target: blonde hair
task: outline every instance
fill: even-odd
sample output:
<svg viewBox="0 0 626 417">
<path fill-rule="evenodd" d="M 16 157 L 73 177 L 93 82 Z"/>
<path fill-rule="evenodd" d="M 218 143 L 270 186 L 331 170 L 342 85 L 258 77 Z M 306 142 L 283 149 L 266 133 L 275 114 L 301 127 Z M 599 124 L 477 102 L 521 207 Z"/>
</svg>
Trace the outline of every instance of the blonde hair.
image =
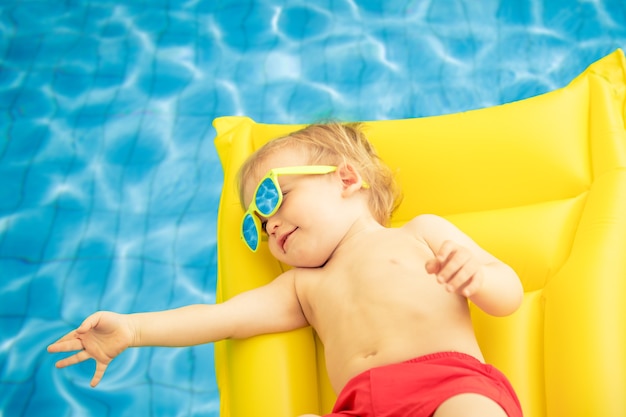
<svg viewBox="0 0 626 417">
<path fill-rule="evenodd" d="M 402 196 L 391 169 L 381 160 L 373 146 L 366 137 L 360 123 L 345 123 L 331 122 L 320 124 L 312 124 L 303 129 L 283 137 L 272 140 L 253 153 L 244 163 L 238 172 L 238 184 L 241 202 L 243 202 L 243 189 L 244 179 L 253 174 L 257 174 L 260 165 L 266 157 L 281 149 L 292 147 L 306 151 L 309 159 L 308 164 L 338 165 L 344 162 L 348 162 L 355 166 L 365 182 L 369 185 L 369 189 L 364 190 L 369 194 L 368 202 L 371 213 L 378 222 L 383 225 L 388 225 L 391 215 L 400 204 Z"/>
</svg>

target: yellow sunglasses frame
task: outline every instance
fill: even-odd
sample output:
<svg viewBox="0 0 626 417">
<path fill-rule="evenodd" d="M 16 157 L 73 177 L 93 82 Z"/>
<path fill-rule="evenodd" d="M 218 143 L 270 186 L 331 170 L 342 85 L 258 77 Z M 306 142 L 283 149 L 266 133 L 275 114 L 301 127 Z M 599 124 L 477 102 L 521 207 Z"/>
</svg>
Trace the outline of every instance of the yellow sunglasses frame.
<svg viewBox="0 0 626 417">
<path fill-rule="evenodd" d="M 240 236 L 248 248 L 254 252 L 258 250 L 258 243 L 255 249 L 251 247 L 244 235 L 244 224 L 248 216 L 251 217 L 259 238 L 258 241 L 266 240 L 266 235 L 262 233 L 263 229 L 259 218 L 255 213 L 264 217 L 270 217 L 275 214 L 282 204 L 283 197 L 278 178 L 281 175 L 321 175 L 330 173 L 337 170 L 337 166 L 323 165 L 306 165 L 302 166 L 283 167 L 271 169 L 259 182 L 254 192 L 252 200 L 242 218 L 240 229 Z M 276 205 L 270 213 L 264 214 L 260 212 L 256 203 L 256 197 L 261 185 L 268 179 L 270 179 L 278 191 L 278 200 Z M 364 182 L 364 187 L 367 185 Z"/>
</svg>

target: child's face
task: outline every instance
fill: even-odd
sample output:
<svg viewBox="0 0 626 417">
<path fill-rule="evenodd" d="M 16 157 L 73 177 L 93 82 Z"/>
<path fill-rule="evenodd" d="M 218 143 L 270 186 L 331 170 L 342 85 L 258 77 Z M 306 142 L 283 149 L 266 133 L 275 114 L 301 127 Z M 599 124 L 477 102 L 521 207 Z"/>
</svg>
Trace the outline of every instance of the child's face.
<svg viewBox="0 0 626 417">
<path fill-rule="evenodd" d="M 267 232 L 269 248 L 274 257 L 287 264 L 298 267 L 315 267 L 323 265 L 329 258 L 351 225 L 346 220 L 346 209 L 342 195 L 342 184 L 335 172 L 321 175 L 281 175 L 278 179 L 283 195 L 283 201 L 276 214 L 268 218 L 261 218 Z M 310 165 L 306 157 L 301 152 L 288 148 L 278 150 L 264 159 L 256 176 L 246 179 L 244 186 L 244 202 L 247 207 L 253 198 L 253 194 L 259 182 L 270 169 L 291 166 Z"/>
</svg>

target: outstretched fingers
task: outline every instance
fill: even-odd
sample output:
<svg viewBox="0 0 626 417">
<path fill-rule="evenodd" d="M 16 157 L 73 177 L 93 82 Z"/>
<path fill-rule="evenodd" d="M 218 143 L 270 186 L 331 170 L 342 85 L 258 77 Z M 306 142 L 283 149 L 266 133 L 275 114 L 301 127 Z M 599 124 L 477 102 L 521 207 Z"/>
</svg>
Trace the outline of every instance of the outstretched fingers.
<svg viewBox="0 0 626 417">
<path fill-rule="evenodd" d="M 91 358 L 91 357 L 86 351 L 82 350 L 66 358 L 60 360 L 56 362 L 56 368 L 62 368 L 77 364 Z"/>
<path fill-rule="evenodd" d="M 72 351 L 81 350 L 84 348 L 83 343 L 79 337 L 80 334 L 84 334 L 94 326 L 92 315 L 88 318 L 77 328 L 69 332 L 55 342 L 48 346 L 47 350 L 51 353 L 67 352 Z"/>
<path fill-rule="evenodd" d="M 86 351 L 81 351 L 67 358 L 61 360 L 56 363 L 56 368 L 62 368 L 76 364 L 92 358 Z M 96 367 L 94 375 L 90 382 L 90 386 L 93 387 L 97 386 L 102 379 L 106 370 L 108 365 L 101 362 L 96 361 Z"/>
<path fill-rule="evenodd" d="M 56 362 L 56 368 L 63 368 L 72 366 L 90 359 L 94 359 L 96 363 L 96 369 L 90 384 L 93 388 L 100 382 L 111 360 L 122 350 L 127 346 L 117 347 L 124 342 L 119 340 L 115 333 L 120 331 L 118 331 L 119 324 L 114 320 L 106 320 L 110 316 L 106 316 L 101 312 L 97 312 L 86 318 L 79 327 L 65 335 L 47 347 L 48 352 L 52 353 L 69 352 L 74 352 L 71 355 Z"/>
<path fill-rule="evenodd" d="M 72 331 L 72 333 L 60 339 L 56 342 L 48 346 L 47 350 L 51 353 L 67 352 L 81 350 L 84 348 L 82 341 L 74 336 Z"/>
<path fill-rule="evenodd" d="M 56 362 L 55 366 L 58 368 L 63 368 L 77 364 L 93 358 L 84 350 L 80 350 L 80 351 L 68 357 L 63 359 Z M 96 360 L 96 367 L 94 375 L 90 383 L 90 387 L 95 387 L 101 381 L 108 366 L 107 364 L 100 362 Z M 64 351 L 63 349 L 58 351 Z"/>
<path fill-rule="evenodd" d="M 108 365 L 105 364 L 97 361 L 96 363 L 96 367 L 94 375 L 90 383 L 90 387 L 95 387 L 100 382 L 103 377 Z"/>
</svg>

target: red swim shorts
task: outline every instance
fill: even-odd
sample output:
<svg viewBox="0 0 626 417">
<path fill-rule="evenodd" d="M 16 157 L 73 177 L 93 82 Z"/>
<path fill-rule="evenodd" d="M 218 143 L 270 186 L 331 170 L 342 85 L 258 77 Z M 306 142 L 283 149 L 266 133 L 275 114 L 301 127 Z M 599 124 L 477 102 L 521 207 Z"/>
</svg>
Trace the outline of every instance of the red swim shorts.
<svg viewBox="0 0 626 417">
<path fill-rule="evenodd" d="M 518 398 L 506 377 L 493 366 L 482 363 L 472 356 L 455 352 L 441 352 L 416 358 L 405 362 L 374 368 L 360 374 L 351 379 L 340 393 L 332 413 L 325 416 L 392 417 L 404 416 L 419 417 L 431 417 L 440 405 L 446 400 L 456 395 L 466 393 L 475 393 L 483 395 L 497 402 L 510 417 L 522 417 L 522 411 Z"/>
</svg>

